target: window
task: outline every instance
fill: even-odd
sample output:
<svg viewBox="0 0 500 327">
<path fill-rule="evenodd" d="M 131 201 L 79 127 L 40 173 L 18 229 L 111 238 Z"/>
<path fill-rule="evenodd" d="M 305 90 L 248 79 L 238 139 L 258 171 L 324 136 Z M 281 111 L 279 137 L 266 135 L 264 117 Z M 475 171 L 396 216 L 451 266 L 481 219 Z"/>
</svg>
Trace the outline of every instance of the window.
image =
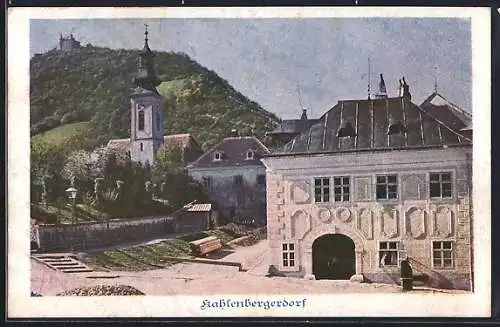
<svg viewBox="0 0 500 327">
<path fill-rule="evenodd" d="M 315 202 L 329 202 L 330 189 L 329 184 L 329 178 L 315 178 Z"/>
<path fill-rule="evenodd" d="M 430 198 L 452 198 L 452 190 L 451 173 L 430 173 Z"/>
<path fill-rule="evenodd" d="M 260 185 L 266 185 L 266 175 L 257 175 L 257 184 Z"/>
<path fill-rule="evenodd" d="M 397 199 L 397 175 L 385 175 L 383 176 L 376 176 L 376 194 L 377 200 L 386 200 Z"/>
<path fill-rule="evenodd" d="M 432 241 L 432 248 L 433 268 L 453 268 L 454 264 L 453 241 Z"/>
<path fill-rule="evenodd" d="M 345 201 L 349 201 L 350 195 L 350 178 L 348 177 L 334 177 L 334 201 L 337 202 Z"/>
<path fill-rule="evenodd" d="M 356 133 L 351 123 L 349 122 L 342 122 L 342 123 L 338 130 L 337 131 L 337 137 L 355 137 L 356 135 Z"/>
<path fill-rule="evenodd" d="M 391 122 L 391 124 L 389 125 L 387 134 L 390 135 L 402 134 L 406 133 L 406 128 L 402 123 L 398 121 L 399 122 Z"/>
<path fill-rule="evenodd" d="M 205 177 L 205 176 L 201 179 L 203 179 L 203 186 L 207 188 L 210 188 L 212 184 L 212 182 L 211 177 Z"/>
<path fill-rule="evenodd" d="M 140 146 L 140 151 L 143 151 L 143 144 L 141 141 Z"/>
<path fill-rule="evenodd" d="M 243 184 L 243 176 L 241 175 L 237 175 L 233 177 L 234 185 L 237 186 L 242 186 Z"/>
<path fill-rule="evenodd" d="M 214 161 L 218 161 L 222 160 L 222 153 L 219 152 L 215 152 L 214 155 Z"/>
<path fill-rule="evenodd" d="M 138 114 L 138 129 L 141 131 L 143 131 L 145 126 L 145 120 L 144 111 L 142 110 L 140 110 Z"/>
<path fill-rule="evenodd" d="M 380 242 L 379 245 L 379 265 L 380 267 L 389 266 L 398 266 L 399 258 L 398 246 L 398 242 Z"/>
<path fill-rule="evenodd" d="M 282 263 L 283 267 L 295 267 L 295 248 L 294 243 L 283 243 L 282 246 Z"/>
<path fill-rule="evenodd" d="M 247 160 L 251 160 L 254 159 L 254 151 L 250 150 L 248 150 L 246 154 L 246 158 Z"/>
</svg>

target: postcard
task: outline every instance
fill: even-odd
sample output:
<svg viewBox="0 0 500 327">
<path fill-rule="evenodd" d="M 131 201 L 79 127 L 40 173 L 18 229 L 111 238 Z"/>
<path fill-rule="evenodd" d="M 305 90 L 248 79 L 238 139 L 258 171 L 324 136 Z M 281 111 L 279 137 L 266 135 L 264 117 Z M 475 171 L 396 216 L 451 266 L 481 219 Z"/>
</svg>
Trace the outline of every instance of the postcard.
<svg viewBox="0 0 500 327">
<path fill-rule="evenodd" d="M 210 8 L 9 8 L 8 18 L 8 317 L 65 317 L 481 317 L 490 316 L 490 202 L 490 8 L 352 7 Z"/>
</svg>

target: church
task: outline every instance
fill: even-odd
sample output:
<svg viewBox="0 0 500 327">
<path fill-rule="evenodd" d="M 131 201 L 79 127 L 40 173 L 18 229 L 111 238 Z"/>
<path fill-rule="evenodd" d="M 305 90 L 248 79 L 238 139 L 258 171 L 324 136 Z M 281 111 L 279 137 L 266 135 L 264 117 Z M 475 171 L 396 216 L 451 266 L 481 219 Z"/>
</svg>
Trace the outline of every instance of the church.
<svg viewBox="0 0 500 327">
<path fill-rule="evenodd" d="M 261 159 L 266 167 L 267 192 L 267 228 L 271 262 L 270 271 L 277 275 L 315 279 L 342 279 L 361 282 L 399 283 L 401 260 L 408 259 L 417 280 L 424 286 L 472 290 L 473 269 L 472 264 L 472 140 L 448 125 L 457 113 L 447 106 L 440 106 L 438 110 L 449 110 L 438 119 L 412 101 L 410 88 L 403 77 L 398 95 L 391 97 L 386 92 L 384 78 L 380 76 L 379 93 L 373 98 L 340 101 L 324 113 L 318 121 L 280 148 Z"/>
<path fill-rule="evenodd" d="M 154 59 L 154 54 L 151 50 L 148 43 L 148 32 L 146 28 L 144 46 L 140 53 L 138 69 L 134 82 L 136 86 L 130 98 L 131 110 L 131 133 L 130 138 L 122 139 L 113 139 L 108 142 L 107 147 L 129 152 L 132 161 L 141 163 L 143 166 L 148 164 L 154 166 L 157 152 L 163 144 L 167 144 L 178 147 L 182 150 L 182 159 L 185 164 L 192 162 L 199 158 L 203 153 L 201 146 L 192 134 L 184 134 L 164 135 L 164 99 L 159 93 L 157 89 L 161 82 L 156 73 Z"/>
</svg>

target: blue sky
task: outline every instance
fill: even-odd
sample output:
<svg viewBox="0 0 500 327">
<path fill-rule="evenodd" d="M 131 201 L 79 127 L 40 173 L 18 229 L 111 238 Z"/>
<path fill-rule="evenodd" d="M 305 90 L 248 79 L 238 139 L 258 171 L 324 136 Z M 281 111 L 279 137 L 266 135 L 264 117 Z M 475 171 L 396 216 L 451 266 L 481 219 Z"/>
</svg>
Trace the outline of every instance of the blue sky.
<svg viewBox="0 0 500 327">
<path fill-rule="evenodd" d="M 72 33 L 82 44 L 91 43 L 96 46 L 115 48 L 142 48 L 145 22 L 149 25 L 151 48 L 155 51 L 171 51 L 184 52 L 204 66 L 214 71 L 227 80 L 240 92 L 282 118 L 296 118 L 300 117 L 299 91 L 302 105 L 307 108 L 310 117 L 319 117 L 339 100 L 367 98 L 367 87 L 368 57 L 371 57 L 371 88 L 376 91 L 379 73 L 383 73 L 389 95 L 395 95 L 399 77 L 404 76 L 410 86 L 414 102 L 418 104 L 434 91 L 435 78 L 438 83 L 438 92 L 465 110 L 471 110 L 472 87 L 471 40 L 470 21 L 462 19 L 420 18 L 290 18 L 286 19 L 114 19 L 32 20 L 30 26 L 30 54 L 45 52 L 56 46 L 60 33 Z"/>
</svg>

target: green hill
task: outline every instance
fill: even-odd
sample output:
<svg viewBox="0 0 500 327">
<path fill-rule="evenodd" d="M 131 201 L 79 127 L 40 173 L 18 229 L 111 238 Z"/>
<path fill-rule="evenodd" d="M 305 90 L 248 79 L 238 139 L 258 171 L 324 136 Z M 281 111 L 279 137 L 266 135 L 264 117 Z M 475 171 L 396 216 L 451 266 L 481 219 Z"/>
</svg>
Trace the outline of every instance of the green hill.
<svg viewBox="0 0 500 327">
<path fill-rule="evenodd" d="M 55 50 L 33 56 L 30 63 L 30 102 L 31 136 L 46 132 L 42 136 L 53 141 L 85 130 L 81 137 L 84 146 L 89 148 L 104 144 L 111 138 L 124 138 L 129 136 L 130 123 L 129 98 L 134 86 L 132 82 L 136 72 L 139 50 L 110 49 L 89 46 L 65 55 Z M 213 145 L 235 128 L 243 135 L 255 135 L 263 139 L 265 133 L 276 126 L 278 118 L 241 94 L 214 72 L 203 67 L 183 53 L 156 52 L 155 62 L 159 77 L 164 81 L 159 87 L 159 91 L 165 98 L 165 129 L 167 134 L 184 133 L 193 133 L 200 143 L 206 147 Z"/>
<path fill-rule="evenodd" d="M 59 126 L 52 129 L 48 131 L 40 133 L 32 137 L 32 140 L 42 140 L 46 142 L 51 145 L 58 146 L 62 145 L 61 141 L 67 140 L 72 138 L 85 137 L 89 129 L 89 122 L 78 122 L 76 123 L 71 123 Z"/>
</svg>

